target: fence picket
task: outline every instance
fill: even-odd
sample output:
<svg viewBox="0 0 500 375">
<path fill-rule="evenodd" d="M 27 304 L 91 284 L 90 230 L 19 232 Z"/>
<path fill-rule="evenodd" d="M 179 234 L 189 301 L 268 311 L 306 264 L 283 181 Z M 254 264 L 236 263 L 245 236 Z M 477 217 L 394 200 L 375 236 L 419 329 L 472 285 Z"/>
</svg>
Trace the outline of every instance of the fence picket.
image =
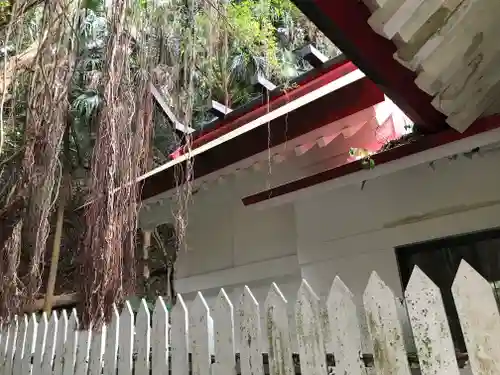
<svg viewBox="0 0 500 375">
<path fill-rule="evenodd" d="M 168 341 L 169 329 L 169 317 L 167 308 L 162 297 L 158 297 L 156 301 L 153 313 L 152 326 L 152 335 L 151 339 L 152 343 L 152 375 L 168 375 L 169 369 L 169 345 Z"/>
<path fill-rule="evenodd" d="M 266 322 L 268 343 L 269 369 L 270 375 L 295 375 L 294 366 L 292 357 L 291 340 L 288 318 L 287 307 L 287 302 L 277 285 L 273 282 L 265 301 Z"/>
<path fill-rule="evenodd" d="M 103 323 L 99 331 L 98 329 L 92 329 L 89 357 L 89 362 L 88 371 L 89 375 L 101 375 L 104 347 L 104 343 L 106 335 L 106 325 Z"/>
<path fill-rule="evenodd" d="M 48 322 L 46 312 L 42 312 L 38 326 L 37 339 L 34 352 L 33 358 L 33 362 L 32 375 L 42 375 L 42 362 L 45 350 L 46 339 L 47 335 Z"/>
<path fill-rule="evenodd" d="M 233 306 L 224 289 L 221 289 L 218 295 L 214 308 L 214 314 L 213 319 L 214 323 L 215 343 L 215 353 L 214 374 L 229 375 L 235 375 L 235 356 L 234 333 L 234 323 Z"/>
<path fill-rule="evenodd" d="M 19 325 L 19 321 L 18 316 L 14 316 L 11 322 L 9 329 L 9 341 L 8 346 L 6 352 L 5 365 L 3 374 L 8 375 L 12 375 L 13 363 L 15 350 L 16 348 L 17 336 Z"/>
<path fill-rule="evenodd" d="M 417 350 L 421 373 L 425 375 L 443 374 L 450 375 L 459 375 L 459 371 L 455 354 L 455 352 L 440 290 L 422 270 L 416 266 L 413 270 L 405 292 L 405 296 L 408 312 Z"/>
<path fill-rule="evenodd" d="M 260 316 L 259 305 L 248 286 L 245 286 L 240 300 L 239 310 L 240 322 L 240 366 L 242 375 L 263 375 L 264 373 L 261 349 L 261 335 Z"/>
<path fill-rule="evenodd" d="M 34 353 L 35 347 L 37 340 L 38 329 L 38 325 L 35 314 L 31 314 L 28 323 L 26 334 L 25 353 L 23 359 L 22 358 L 21 371 L 22 375 L 30 375 L 32 372 L 32 358 L 34 357 Z"/>
<path fill-rule="evenodd" d="M 10 324 L 6 322 L 6 323 L 3 324 L 2 329 L 2 340 L 0 348 L 0 372 L 4 371 L 6 356 L 6 351 L 8 346 L 9 340 L 9 328 Z"/>
<path fill-rule="evenodd" d="M 135 346 L 137 354 L 137 357 L 135 365 L 135 374 L 140 375 L 148 375 L 150 367 L 149 359 L 150 351 L 150 318 L 149 309 L 145 300 L 142 298 L 136 320 L 135 341 Z"/>
<path fill-rule="evenodd" d="M 120 333 L 119 337 L 118 360 L 118 374 L 123 375 L 132 375 L 133 365 L 133 355 L 134 319 L 134 315 L 129 301 L 126 301 L 120 315 Z"/>
<path fill-rule="evenodd" d="M 62 370 L 64 358 L 64 349 L 66 344 L 68 323 L 68 319 L 67 314 L 65 310 L 63 310 L 59 319 L 58 325 L 58 329 L 55 346 L 55 353 L 53 371 L 53 375 L 62 375 Z"/>
<path fill-rule="evenodd" d="M 2 321 L 0 323 L 0 358 L 2 353 L 4 349 L 5 336 L 5 332 L 4 331 L 7 324 L 6 322 Z"/>
<path fill-rule="evenodd" d="M 357 309 L 353 296 L 351 292 L 341 279 L 337 276 L 332 284 L 327 301 L 327 305 L 329 321 L 329 326 L 331 331 L 333 347 L 333 352 L 335 356 L 335 372 L 339 374 L 360 375 L 366 374 L 365 366 L 361 359 L 362 351 L 361 336 L 361 331 Z"/>
<path fill-rule="evenodd" d="M 52 369 L 55 351 L 55 344 L 57 336 L 58 328 L 58 318 L 56 312 L 53 312 L 49 321 L 48 326 L 46 340 L 46 345 L 42 365 L 42 375 L 52 375 Z"/>
<path fill-rule="evenodd" d="M 67 327 L 67 337 L 63 352 L 62 375 L 72 375 L 75 373 L 76 353 L 76 348 L 78 340 L 78 330 L 79 326 L 75 308 L 73 309 L 68 322 Z"/>
<path fill-rule="evenodd" d="M 320 319 L 320 315 L 319 298 L 305 280 L 302 280 L 298 293 L 297 300 L 295 306 L 295 315 L 297 330 L 297 336 L 299 351 L 301 374 L 306 375 L 323 375 L 327 374 L 326 363 L 326 354 Z"/>
<path fill-rule="evenodd" d="M 462 260 L 452 286 L 452 292 L 459 318 L 472 370 L 475 375 L 500 374 L 500 316 L 494 295 L 490 284 L 476 271 L 466 262 Z"/>
<path fill-rule="evenodd" d="M 26 342 L 26 335 L 28 327 L 28 318 L 26 313 L 19 318 L 19 325 L 18 332 L 16 340 L 16 347 L 14 355 L 13 368 L 13 374 L 18 375 L 22 372 L 22 363 L 24 355 Z"/>
<path fill-rule="evenodd" d="M 190 308 L 190 323 L 189 332 L 191 336 L 191 341 L 192 345 L 191 350 L 192 355 L 191 359 L 192 367 L 192 375 L 210 375 L 210 366 L 211 362 L 210 355 L 209 328 L 210 318 L 208 306 L 202 294 L 199 291 Z"/>
<path fill-rule="evenodd" d="M 410 370 L 405 349 L 401 325 L 398 318 L 398 313 L 395 296 L 388 286 L 382 281 L 376 272 L 372 272 L 368 284 L 363 296 L 363 300 L 366 312 L 368 328 L 373 342 L 374 362 L 376 370 L 378 375 L 392 374 L 405 375 L 411 375 Z"/>
<path fill-rule="evenodd" d="M 75 369 L 75 375 L 88 375 L 88 363 L 92 333 L 91 328 L 86 330 L 82 330 L 78 332 L 78 338 L 76 354 Z"/>
<path fill-rule="evenodd" d="M 234 318 L 233 306 L 225 291 L 221 289 L 214 306 L 213 318 L 203 295 L 199 292 L 189 310 L 180 294 L 171 314 L 172 323 L 169 327 L 169 313 L 162 298 L 157 299 L 152 317 L 145 301 L 141 301 L 135 325 L 131 305 L 127 301 L 120 315 L 115 305 L 109 325 L 104 325 L 101 330 L 80 330 L 75 310 L 70 317 L 63 311 L 59 319 L 54 311 L 49 322 L 45 313 L 41 314 L 38 324 L 35 314 L 16 317 L 0 325 L 0 375 L 217 375 L 236 375 L 239 366 L 241 375 L 264 375 L 260 308 L 250 289 L 245 286 L 238 305 L 240 340 L 239 362 L 235 361 Z M 410 375 L 402 324 L 410 325 L 413 333 L 408 342 L 415 340 L 416 346 L 411 351 L 417 351 L 422 375 L 460 375 L 453 343 L 440 290 L 417 266 L 412 274 L 405 293 L 405 304 L 401 305 L 390 289 L 374 271 L 363 294 L 364 312 L 374 355 L 374 367 L 365 367 L 363 352 L 365 335 L 361 326 L 355 298 L 340 278 L 336 277 L 331 287 L 325 306 L 321 309 L 319 298 L 304 279 L 301 283 L 294 306 L 301 375 L 325 375 L 333 369 L 333 374 L 348 375 L 387 374 Z M 467 262 L 462 262 L 452 287 L 452 291 L 474 375 L 500 374 L 500 315 L 492 288 Z M 286 300 L 277 285 L 272 283 L 264 304 L 269 366 L 268 375 L 295 375 L 295 368 Z M 327 368 L 326 346 L 331 344 L 335 358 L 335 368 Z M 215 346 L 215 362 L 211 364 L 212 345 Z"/>
<path fill-rule="evenodd" d="M 172 374 L 179 375 L 189 375 L 188 355 L 189 351 L 188 341 L 189 327 L 188 310 L 180 293 L 177 297 L 177 302 L 172 310 L 171 346 L 172 350 Z"/>
<path fill-rule="evenodd" d="M 0 373 L 4 373 L 6 365 L 8 356 L 8 349 L 11 340 L 9 339 L 10 329 L 10 325 L 14 323 L 9 322 L 11 323 L 6 323 L 3 328 L 4 329 L 3 334 L 3 338 L 2 345 L 0 353 Z"/>
<path fill-rule="evenodd" d="M 118 366 L 118 356 L 119 338 L 120 318 L 117 307 L 114 303 L 112 307 L 111 319 L 110 323 L 106 328 L 106 335 L 105 348 L 103 358 L 103 375 L 116 375 L 116 370 Z"/>
</svg>

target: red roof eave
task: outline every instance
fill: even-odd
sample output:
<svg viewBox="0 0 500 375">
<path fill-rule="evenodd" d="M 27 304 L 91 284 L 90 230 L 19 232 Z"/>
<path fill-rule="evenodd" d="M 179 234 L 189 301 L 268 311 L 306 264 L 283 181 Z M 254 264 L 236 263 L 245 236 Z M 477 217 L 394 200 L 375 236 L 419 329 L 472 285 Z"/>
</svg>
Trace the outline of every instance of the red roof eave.
<svg viewBox="0 0 500 375">
<path fill-rule="evenodd" d="M 357 80 L 296 109 L 291 112 L 294 116 L 281 116 L 269 122 L 268 126 L 259 126 L 207 150 L 197 156 L 193 166 L 193 179 L 199 178 L 264 151 L 269 148 L 273 147 L 372 106 L 384 100 L 384 94 L 375 84 L 365 77 Z M 301 85 L 273 98 L 269 103 L 264 103 L 258 106 L 251 111 L 232 118 L 214 130 L 197 135 L 189 148 L 193 150 L 237 129 L 262 116 L 310 93 L 356 70 L 356 66 L 349 61 L 344 61 L 321 70 L 309 80 Z M 174 166 L 149 175 L 143 182 L 142 199 L 147 199 L 174 188 L 176 184 Z M 176 157 L 182 156 L 182 152 L 177 152 Z"/>
<path fill-rule="evenodd" d="M 236 117 L 230 116 L 220 124 L 216 128 L 198 132 L 192 141 L 189 148 L 194 149 L 222 136 L 268 113 L 319 88 L 340 78 L 358 69 L 353 63 L 348 60 L 343 59 L 337 63 L 332 64 L 324 68 L 315 69 L 315 74 L 310 75 L 307 80 L 303 81 L 297 86 L 284 91 L 267 101 L 263 101 L 248 111 L 240 114 Z M 177 157 L 187 152 L 187 148 L 181 148 L 172 153 L 172 157 Z"/>
</svg>

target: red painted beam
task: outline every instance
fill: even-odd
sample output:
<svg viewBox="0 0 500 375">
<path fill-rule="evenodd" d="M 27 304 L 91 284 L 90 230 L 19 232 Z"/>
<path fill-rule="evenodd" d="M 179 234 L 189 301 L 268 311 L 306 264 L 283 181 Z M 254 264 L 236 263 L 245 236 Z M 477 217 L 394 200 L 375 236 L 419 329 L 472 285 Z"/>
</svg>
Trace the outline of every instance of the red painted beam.
<svg viewBox="0 0 500 375">
<path fill-rule="evenodd" d="M 394 44 L 374 32 L 367 23 L 370 13 L 367 7 L 359 0 L 292 0 L 301 10 L 337 47 L 387 94 L 408 116 L 421 129 L 430 132 L 435 132 L 448 128 L 445 122 L 445 116 L 437 111 L 431 104 L 431 97 L 419 89 L 414 82 L 415 74 L 394 60 L 393 55 L 396 49 Z"/>
<path fill-rule="evenodd" d="M 331 93 L 297 109 L 286 116 L 282 116 L 270 122 L 268 126 L 260 126 L 256 128 L 204 152 L 194 161 L 192 178 L 199 178 L 254 155 L 292 139 L 324 126 L 381 102 L 385 99 L 383 93 L 369 78 L 362 78 Z M 179 168 L 169 168 L 146 179 L 142 191 L 142 200 L 146 199 L 176 187 L 175 172 L 179 173 Z M 234 129 L 236 125 L 230 123 L 229 126 Z M 246 124 L 238 122 L 239 126 Z"/>
<path fill-rule="evenodd" d="M 358 69 L 353 63 L 342 58 L 338 63 L 334 63 L 323 68 L 315 69 L 313 74 L 310 74 L 305 81 L 301 81 L 300 85 L 283 92 L 273 97 L 268 101 L 263 101 L 247 112 L 235 116 L 229 115 L 218 125 L 216 129 L 205 130 L 195 134 L 194 139 L 190 145 L 190 149 L 194 149 L 198 147 L 222 136 L 284 105 L 326 85 Z M 180 148 L 171 154 L 172 158 L 177 157 L 188 151 L 187 148 Z"/>
<path fill-rule="evenodd" d="M 496 115 L 480 119 L 463 133 L 460 133 L 453 129 L 449 129 L 439 133 L 424 136 L 417 141 L 397 147 L 393 149 L 376 154 L 371 157 L 377 166 L 420 152 L 437 147 L 484 132 L 495 129 L 500 127 L 500 115 Z M 241 200 L 245 206 L 256 204 L 270 199 L 297 191 L 363 170 L 364 168 L 360 161 L 354 161 L 307 177 L 245 197 Z"/>
</svg>

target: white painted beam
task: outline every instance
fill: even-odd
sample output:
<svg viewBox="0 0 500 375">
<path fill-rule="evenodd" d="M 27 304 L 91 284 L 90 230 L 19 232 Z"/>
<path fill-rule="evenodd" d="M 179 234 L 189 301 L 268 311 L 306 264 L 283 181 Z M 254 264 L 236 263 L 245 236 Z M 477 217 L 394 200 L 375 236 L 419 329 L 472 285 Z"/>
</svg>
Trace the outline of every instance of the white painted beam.
<svg viewBox="0 0 500 375">
<path fill-rule="evenodd" d="M 301 156 L 303 155 L 310 150 L 315 146 L 315 143 L 311 142 L 309 143 L 303 144 L 295 147 L 295 155 L 297 156 Z"/>
<path fill-rule="evenodd" d="M 340 132 L 329 136 L 324 136 L 320 137 L 317 141 L 318 147 L 323 148 L 328 146 L 340 133 Z"/>
<path fill-rule="evenodd" d="M 194 129 L 179 122 L 174 114 L 165 101 L 163 96 L 159 90 L 152 84 L 150 84 L 150 89 L 151 93 L 164 112 L 167 117 L 172 121 L 176 130 L 178 130 L 188 134 L 194 132 Z"/>
</svg>

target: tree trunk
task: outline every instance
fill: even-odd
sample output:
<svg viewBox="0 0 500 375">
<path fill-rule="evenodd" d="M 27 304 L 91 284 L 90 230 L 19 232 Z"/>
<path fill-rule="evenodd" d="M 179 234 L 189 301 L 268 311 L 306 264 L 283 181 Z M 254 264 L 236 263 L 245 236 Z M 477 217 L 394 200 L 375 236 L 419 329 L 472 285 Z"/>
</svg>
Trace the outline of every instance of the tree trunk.
<svg viewBox="0 0 500 375">
<path fill-rule="evenodd" d="M 50 267 L 45 296 L 43 310 L 50 316 L 53 304 L 55 286 L 60 255 L 60 250 L 62 239 L 62 232 L 64 220 L 64 216 L 65 208 L 71 193 L 71 189 L 70 174 L 64 177 L 62 188 L 60 190 L 60 194 L 56 217 L 56 227 L 54 236 Z"/>
</svg>

